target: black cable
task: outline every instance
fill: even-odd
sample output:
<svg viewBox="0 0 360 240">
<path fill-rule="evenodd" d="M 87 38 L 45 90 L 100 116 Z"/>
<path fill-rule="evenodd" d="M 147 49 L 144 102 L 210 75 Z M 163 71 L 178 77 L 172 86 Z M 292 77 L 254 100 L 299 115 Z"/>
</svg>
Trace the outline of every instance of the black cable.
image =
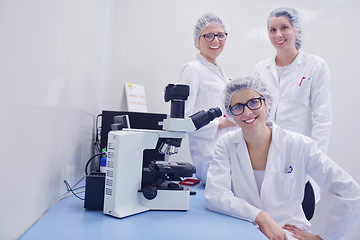
<svg viewBox="0 0 360 240">
<path fill-rule="evenodd" d="M 73 191 L 80 190 L 78 189 L 85 188 L 85 186 L 84 186 L 79 186 L 81 187 L 73 188 Z"/>
<path fill-rule="evenodd" d="M 72 194 L 81 200 L 85 200 L 85 199 L 78 196 L 73 190 L 69 184 L 65 179 L 64 182 L 67 188 L 67 190 L 72 192 Z"/>
<path fill-rule="evenodd" d="M 85 169 L 85 174 L 87 177 L 88 173 L 87 170 L 88 166 L 90 163 L 95 157 L 103 155 L 105 153 L 100 153 L 96 154 L 89 159 L 86 164 Z"/>
</svg>

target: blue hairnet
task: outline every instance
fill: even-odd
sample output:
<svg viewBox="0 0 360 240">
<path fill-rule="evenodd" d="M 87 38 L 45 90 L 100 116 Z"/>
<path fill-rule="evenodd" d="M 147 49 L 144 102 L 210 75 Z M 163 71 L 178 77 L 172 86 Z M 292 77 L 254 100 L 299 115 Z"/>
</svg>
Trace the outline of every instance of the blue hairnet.
<svg viewBox="0 0 360 240">
<path fill-rule="evenodd" d="M 295 9 L 282 7 L 283 8 L 278 8 L 273 10 L 269 15 L 267 22 L 267 27 L 269 27 L 269 22 L 270 18 L 283 16 L 287 18 L 295 29 L 295 35 L 296 37 L 295 42 L 295 46 L 297 50 L 299 50 L 302 44 L 302 42 L 305 30 L 305 22 L 302 14 L 296 10 Z"/>
<path fill-rule="evenodd" d="M 265 84 L 257 78 L 253 76 L 248 77 L 241 77 L 231 81 L 227 84 L 223 92 L 224 103 L 223 107 L 226 116 L 230 121 L 235 122 L 234 117 L 229 109 L 231 104 L 231 99 L 234 93 L 242 89 L 250 89 L 255 91 L 265 98 L 266 108 L 266 123 L 271 121 L 270 117 L 274 100 L 274 95 Z"/>
<path fill-rule="evenodd" d="M 221 20 L 219 16 L 212 12 L 209 12 L 205 14 L 198 19 L 194 29 L 194 34 L 193 34 L 195 46 L 199 49 L 198 44 L 201 32 L 203 31 L 205 27 L 212 23 L 218 23 L 224 29 L 225 33 L 226 31 L 225 23 Z"/>
</svg>

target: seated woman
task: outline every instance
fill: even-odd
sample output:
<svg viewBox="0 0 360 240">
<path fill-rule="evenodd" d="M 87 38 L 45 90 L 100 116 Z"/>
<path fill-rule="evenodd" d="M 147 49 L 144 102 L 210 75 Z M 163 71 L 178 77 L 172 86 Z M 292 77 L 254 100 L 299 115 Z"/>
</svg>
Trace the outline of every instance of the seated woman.
<svg viewBox="0 0 360 240">
<path fill-rule="evenodd" d="M 353 178 L 319 149 L 314 141 L 304 135 L 284 130 L 268 120 L 274 96 L 268 90 L 264 83 L 254 77 L 238 78 L 227 84 L 224 93 L 224 107 L 227 118 L 237 124 L 240 128 L 224 135 L 219 139 L 213 162 L 211 164 L 208 172 L 205 193 L 207 207 L 212 210 L 243 219 L 258 225 L 262 233 L 270 239 L 326 239 L 347 240 L 352 239 L 357 224 L 360 207 L 360 187 Z M 310 222 L 306 219 L 301 205 L 303 198 L 307 175 L 311 176 L 320 186 L 323 191 L 336 197 L 324 227 L 319 235 L 313 235 L 310 231 Z"/>
</svg>

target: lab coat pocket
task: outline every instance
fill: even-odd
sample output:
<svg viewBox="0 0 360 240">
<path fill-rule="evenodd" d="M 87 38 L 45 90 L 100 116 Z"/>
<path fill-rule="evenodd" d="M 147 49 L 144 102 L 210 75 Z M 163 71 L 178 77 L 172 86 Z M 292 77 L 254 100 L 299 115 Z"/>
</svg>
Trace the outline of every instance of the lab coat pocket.
<svg viewBox="0 0 360 240">
<path fill-rule="evenodd" d="M 298 104 L 306 106 L 309 106 L 311 97 L 311 78 L 309 77 L 304 76 L 300 75 L 293 79 L 296 79 L 296 81 L 292 82 L 291 87 L 289 86 L 291 89 L 288 94 L 289 94 L 289 98 L 291 102 L 293 102 L 298 105 Z"/>
<path fill-rule="evenodd" d="M 295 175 L 293 172 L 289 173 L 281 172 L 279 173 L 274 173 L 274 191 L 273 191 L 275 196 L 279 202 L 287 202 L 291 200 L 291 198 L 293 198 L 295 194 L 295 192 L 299 191 L 296 187 Z"/>
</svg>

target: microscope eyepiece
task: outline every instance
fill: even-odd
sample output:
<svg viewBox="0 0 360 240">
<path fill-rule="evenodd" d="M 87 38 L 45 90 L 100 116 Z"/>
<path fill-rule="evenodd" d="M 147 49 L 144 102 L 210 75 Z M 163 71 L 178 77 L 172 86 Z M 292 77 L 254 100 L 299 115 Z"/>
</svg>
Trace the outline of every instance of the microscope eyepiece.
<svg viewBox="0 0 360 240">
<path fill-rule="evenodd" d="M 209 123 L 216 118 L 221 116 L 222 114 L 221 109 L 217 107 L 215 108 L 211 108 L 207 111 L 206 112 L 203 110 L 196 113 L 190 116 L 197 130 L 203 127 Z"/>
</svg>

